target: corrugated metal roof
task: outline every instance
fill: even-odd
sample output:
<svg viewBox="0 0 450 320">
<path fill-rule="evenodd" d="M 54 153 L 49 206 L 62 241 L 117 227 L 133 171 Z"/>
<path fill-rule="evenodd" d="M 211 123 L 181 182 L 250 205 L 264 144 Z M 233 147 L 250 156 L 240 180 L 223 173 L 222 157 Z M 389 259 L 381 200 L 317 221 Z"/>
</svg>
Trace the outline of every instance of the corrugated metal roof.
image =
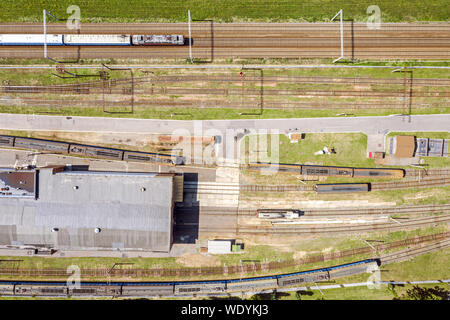
<svg viewBox="0 0 450 320">
<path fill-rule="evenodd" d="M 39 170 L 39 200 L 4 198 L 0 200 L 0 245 L 23 244 L 35 244 L 53 246 L 57 248 L 72 249 L 109 248 L 142 249 L 156 251 L 169 251 L 171 244 L 173 193 L 173 176 L 159 176 L 155 174 L 132 174 L 100 172 L 62 172 L 53 174 L 51 169 Z M 101 228 L 101 233 L 95 233 L 94 228 Z M 52 232 L 51 228 L 58 228 L 59 232 Z"/>
</svg>

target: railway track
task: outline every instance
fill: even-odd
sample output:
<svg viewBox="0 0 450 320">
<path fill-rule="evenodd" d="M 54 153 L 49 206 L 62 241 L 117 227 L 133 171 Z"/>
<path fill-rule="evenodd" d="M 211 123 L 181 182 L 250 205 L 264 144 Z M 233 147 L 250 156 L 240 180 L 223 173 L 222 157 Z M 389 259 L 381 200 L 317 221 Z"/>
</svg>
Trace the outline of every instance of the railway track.
<svg viewBox="0 0 450 320">
<path fill-rule="evenodd" d="M 211 233 L 235 233 L 241 235 L 259 235 L 266 236 L 270 235 L 275 236 L 287 235 L 285 236 L 300 235 L 325 234 L 331 234 L 355 232 L 368 232 L 391 231 L 422 227 L 429 225 L 436 225 L 450 222 L 450 215 L 448 214 L 438 216 L 415 218 L 416 219 L 403 220 L 400 224 L 399 222 L 383 223 L 376 223 L 368 225 L 325 226 L 304 226 L 290 225 L 264 226 L 238 226 L 238 228 L 211 228 L 213 227 L 203 228 L 200 226 L 199 231 L 206 234 Z"/>
<path fill-rule="evenodd" d="M 330 209 L 326 208 L 308 209 L 303 210 L 305 216 L 350 216 L 373 215 L 385 214 L 390 215 L 399 215 L 416 214 L 435 213 L 439 212 L 446 213 L 450 213 L 450 204 L 445 204 L 441 205 L 432 205 L 410 206 L 384 207 L 364 208 L 342 208 Z M 257 212 L 253 209 L 244 209 L 240 208 L 238 212 L 239 216 L 251 216 L 255 217 Z M 219 215 L 221 211 L 218 207 L 217 209 L 207 210 L 204 214 Z"/>
<path fill-rule="evenodd" d="M 0 86 L 2 91 L 12 90 L 27 92 L 31 92 L 39 90 L 45 90 L 45 92 L 76 92 L 80 90 L 87 90 L 104 87 L 109 88 L 120 85 L 124 85 L 144 83 L 158 83 L 167 84 L 185 82 L 210 82 L 231 83 L 242 82 L 242 76 L 233 73 L 231 74 L 208 75 L 208 76 L 192 74 L 184 75 L 157 75 L 129 78 L 121 78 L 106 80 L 100 80 L 68 84 L 44 86 L 31 85 L 21 86 Z M 297 84 L 301 83 L 308 84 L 325 84 L 368 85 L 398 85 L 403 87 L 404 83 L 404 79 L 400 78 L 380 78 L 358 77 L 338 77 L 316 76 L 290 76 L 254 75 L 251 73 L 246 73 L 244 79 L 246 83 L 253 83 L 260 84 L 261 80 L 265 83 L 290 83 Z M 442 78 L 414 78 L 414 87 L 426 87 L 430 86 L 437 87 L 446 87 L 450 86 L 450 79 Z M 238 65 L 235 69 L 240 69 Z"/>
<path fill-rule="evenodd" d="M 272 96 L 295 96 L 300 97 L 304 96 L 313 97 L 361 97 L 368 98 L 391 97 L 403 97 L 404 93 L 403 89 L 393 90 L 374 91 L 362 90 L 337 90 L 331 88 L 327 90 L 315 89 L 286 89 L 282 90 L 262 88 L 244 88 L 245 95 L 249 97 Z M 69 87 L 21 86 L 0 86 L 0 92 L 18 94 L 36 94 L 40 93 L 67 94 L 93 94 L 128 95 L 132 93 L 130 87 L 100 88 L 95 88 L 77 86 Z M 134 94 L 168 95 L 202 95 L 225 96 L 241 96 L 243 88 L 195 88 L 159 87 L 152 87 L 147 89 L 137 88 L 132 89 Z M 419 91 L 415 90 L 411 95 L 416 98 L 420 97 L 437 98 L 446 98 L 450 97 L 450 92 L 440 91 Z"/>
<path fill-rule="evenodd" d="M 435 242 L 416 248 L 408 248 L 404 250 L 397 252 L 389 253 L 381 256 L 380 259 L 382 264 L 386 264 L 403 261 L 414 257 L 420 255 L 440 250 L 445 249 L 450 247 L 450 239 L 446 239 L 444 240 Z"/>
<path fill-rule="evenodd" d="M 406 179 L 411 178 L 420 179 L 418 178 L 435 177 L 443 177 L 450 176 L 450 168 L 444 168 L 440 169 L 406 169 L 405 172 L 405 177 Z"/>
<path fill-rule="evenodd" d="M 432 176 L 418 180 L 393 181 L 379 182 L 374 182 L 370 183 L 371 187 L 371 191 L 392 190 L 392 189 L 405 188 L 428 187 L 441 186 L 450 185 L 450 176 L 442 177 L 437 176 L 437 177 Z M 279 192 L 277 193 L 286 192 L 310 192 L 315 191 L 314 185 L 241 185 L 240 191 L 245 192 Z"/>
<path fill-rule="evenodd" d="M 450 177 L 433 177 L 419 180 L 403 181 L 393 182 L 395 181 L 383 182 L 375 182 L 371 183 L 371 191 L 389 190 L 401 188 L 427 187 L 441 186 L 450 185 Z"/>
<path fill-rule="evenodd" d="M 179 107 L 200 108 L 223 108 L 240 110 L 245 109 L 258 109 L 261 107 L 258 101 L 252 104 L 246 103 L 244 105 L 223 100 L 202 100 L 180 100 L 158 99 L 146 99 L 139 98 L 139 100 L 135 98 L 133 102 L 133 106 L 168 108 Z M 404 110 L 403 104 L 351 103 L 305 103 L 301 102 L 297 103 L 287 102 L 288 103 L 276 102 L 270 102 L 264 101 L 264 109 L 279 109 L 290 110 L 299 109 L 334 110 Z M 0 98 L 0 101 L 6 101 L 8 105 L 12 105 L 16 102 L 36 107 L 43 106 L 54 107 L 54 112 L 58 111 L 58 107 L 70 105 L 71 106 L 86 106 L 101 105 L 104 100 L 82 100 L 72 99 L 66 100 L 56 99 L 43 99 L 21 98 L 16 99 L 4 98 Z M 117 101 L 108 100 L 104 101 L 108 106 L 121 107 L 130 107 L 130 101 L 119 100 Z M 411 109 L 422 109 L 437 108 L 441 107 L 441 103 L 424 103 L 422 104 L 414 104 Z"/>
<path fill-rule="evenodd" d="M 0 86 L 0 92 L 11 95 L 1 99 L 9 104 L 25 104 L 33 106 L 84 105 L 88 106 L 106 103 L 110 106 L 121 107 L 129 106 L 131 97 L 133 97 L 133 105 L 140 106 L 210 108 L 222 108 L 245 109 L 261 108 L 270 109 L 340 109 L 367 110 L 371 109 L 398 110 L 404 109 L 404 103 L 395 103 L 395 98 L 404 97 L 403 79 L 391 79 L 308 77 L 247 76 L 244 84 L 241 77 L 236 75 L 216 76 L 186 75 L 188 76 L 160 76 L 116 79 L 112 80 L 49 86 L 11 85 Z M 410 108 L 441 108 L 443 102 L 450 99 L 450 91 L 423 90 L 422 85 L 450 85 L 450 80 L 442 79 L 414 79 L 414 89 L 411 93 L 410 98 L 415 98 Z M 309 85 L 317 85 L 317 89 L 289 89 L 257 88 L 262 83 L 266 84 L 273 81 L 278 84 L 291 84 L 296 86 L 305 83 Z M 227 84 L 227 88 L 203 88 L 199 87 L 199 81 L 208 82 L 219 82 Z M 357 99 L 350 104 L 338 100 L 322 102 L 324 97 L 333 97 L 337 99 L 350 98 Z M 180 82 L 190 82 L 192 87 L 179 87 Z M 245 87 L 239 88 L 229 88 L 237 83 Z M 299 101 L 285 100 L 294 95 Z M 325 83 L 339 87 L 324 88 Z M 140 84 L 152 85 L 147 88 L 139 87 Z M 355 86 L 368 86 L 354 91 Z M 89 95 L 97 95 L 97 97 L 82 98 Z M 310 101 L 300 101 L 307 96 Z M 167 87 L 171 82 L 176 87 Z M 391 86 L 389 89 L 384 88 L 385 84 Z M 74 100 L 73 95 L 81 96 Z M 38 95 L 46 94 L 45 98 Z M 236 99 L 242 100 L 237 104 Z M 388 102 L 385 98 L 392 98 Z M 239 98 L 245 96 L 244 100 Z M 427 99 L 425 104 L 423 98 Z M 382 87 L 372 87 L 378 85 Z"/>
<path fill-rule="evenodd" d="M 245 58 L 336 58 L 339 54 L 339 23 L 209 23 L 192 23 L 193 53 L 194 57 L 207 59 L 236 57 Z M 346 57 L 358 59 L 378 58 L 385 59 L 413 58 L 434 59 L 448 59 L 450 55 L 450 25 L 446 23 L 414 24 L 403 24 L 383 23 L 382 30 L 369 30 L 365 23 L 355 23 L 345 22 L 344 27 L 344 53 Z M 189 56 L 188 46 L 175 48 L 132 48 L 128 47 L 120 48 L 101 47 L 91 48 L 87 47 L 75 48 L 49 48 L 49 56 L 67 58 L 79 57 L 84 58 L 179 58 L 184 59 Z M 143 24 L 83 24 L 81 33 L 102 34 L 187 34 L 188 27 L 186 23 L 159 23 Z M 30 47 L 15 48 L 11 47 L 1 47 L 0 57 L 29 58 L 43 58 L 42 48 Z M 42 33 L 42 24 L 1 24 L 0 33 Z M 64 24 L 49 24 L 47 33 L 75 33 L 76 30 L 67 30 Z"/>
</svg>

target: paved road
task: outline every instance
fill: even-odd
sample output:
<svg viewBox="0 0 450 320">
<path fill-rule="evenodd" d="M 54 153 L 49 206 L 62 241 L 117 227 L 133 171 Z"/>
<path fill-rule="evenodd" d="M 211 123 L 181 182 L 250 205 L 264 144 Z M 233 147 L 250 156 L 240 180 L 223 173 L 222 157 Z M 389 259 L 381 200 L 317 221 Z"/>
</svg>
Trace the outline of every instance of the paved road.
<svg viewBox="0 0 450 320">
<path fill-rule="evenodd" d="M 220 135 L 223 139 L 222 148 L 217 148 L 219 155 L 226 155 L 226 159 L 234 159 L 236 150 L 235 137 L 241 137 L 246 131 L 258 133 L 287 133 L 291 130 L 306 133 L 363 132 L 378 143 L 383 140 L 374 138 L 384 135 L 390 131 L 450 131 L 450 114 L 432 115 L 367 117 L 308 118 L 239 120 L 198 120 L 194 121 L 178 120 L 131 119 L 117 118 L 85 117 L 48 116 L 40 115 L 6 114 L 0 114 L 0 129 L 11 130 L 54 131 L 99 132 L 134 133 L 151 133 L 202 136 Z"/>
<path fill-rule="evenodd" d="M 150 133 L 171 134 L 178 130 L 185 130 L 194 135 L 210 135 L 206 131 L 219 131 L 223 133 L 227 130 L 253 129 L 260 130 L 269 129 L 285 131 L 296 128 L 301 132 L 311 133 L 324 132 L 362 132 L 368 134 L 382 133 L 386 131 L 448 131 L 450 127 L 450 114 L 401 116 L 361 117 L 298 118 L 282 119 L 229 120 L 164 120 L 120 118 L 86 117 L 49 116 L 41 115 L 6 114 L 0 114 L 0 129 L 12 130 L 55 131 L 96 132 Z"/>
</svg>

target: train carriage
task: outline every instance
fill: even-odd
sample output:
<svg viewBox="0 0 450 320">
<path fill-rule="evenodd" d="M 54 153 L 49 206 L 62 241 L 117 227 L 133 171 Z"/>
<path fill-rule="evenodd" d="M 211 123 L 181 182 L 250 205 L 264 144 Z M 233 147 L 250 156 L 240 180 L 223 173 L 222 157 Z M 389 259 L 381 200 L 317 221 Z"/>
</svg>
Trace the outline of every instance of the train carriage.
<svg viewBox="0 0 450 320">
<path fill-rule="evenodd" d="M 176 159 L 173 159 L 172 156 L 168 155 L 162 155 L 146 153 L 137 152 L 126 151 L 124 154 L 123 160 L 127 161 L 140 162 L 162 163 L 167 164 L 176 164 Z"/>
<path fill-rule="evenodd" d="M 2 296 L 6 295 L 10 296 L 14 295 L 14 285 L 12 284 L 0 284 L 0 296 Z"/>
<path fill-rule="evenodd" d="M 69 145 L 68 143 L 59 142 L 43 140 L 37 139 L 25 138 L 15 137 L 14 147 L 26 149 L 32 149 L 44 151 L 49 151 L 63 153 L 68 153 Z"/>
<path fill-rule="evenodd" d="M 256 163 L 252 163 L 248 164 L 248 169 L 251 170 L 261 171 L 262 170 L 267 171 L 280 172 L 284 172 L 288 173 L 291 172 L 296 173 L 300 173 L 301 167 L 301 165 L 295 164 L 286 164 L 280 163 L 282 164 L 274 163 L 265 163 L 260 162 Z"/>
<path fill-rule="evenodd" d="M 348 183 L 342 183 L 340 184 L 317 184 L 315 185 L 315 189 L 318 194 L 333 193 L 347 193 L 362 192 L 366 192 L 370 191 L 370 184 L 366 183 L 358 183 L 354 184 Z"/>
<path fill-rule="evenodd" d="M 82 285 L 79 287 L 69 287 L 68 290 L 68 295 L 73 296 L 119 296 L 121 293 L 121 286 L 119 285 L 111 285 L 107 286 L 97 285 Z"/>
<path fill-rule="evenodd" d="M 142 46 L 168 45 L 184 45 L 184 40 L 185 42 L 184 36 L 180 35 L 132 35 L 131 39 L 133 45 Z"/>
<path fill-rule="evenodd" d="M 261 278 L 241 279 L 231 280 L 227 280 L 227 292 L 239 292 L 257 290 L 272 289 L 277 287 L 277 279 L 271 276 L 269 277 Z"/>
<path fill-rule="evenodd" d="M 353 175 L 353 168 L 342 167 L 324 166 L 323 166 L 302 165 L 301 168 L 301 174 L 303 175 L 322 176 L 339 176 L 352 177 Z"/>
<path fill-rule="evenodd" d="M 188 294 L 188 295 L 193 294 L 197 294 L 218 293 L 225 292 L 226 288 L 225 281 L 219 281 L 215 282 L 194 282 L 190 283 L 188 282 L 184 282 L 176 283 L 174 292 L 179 295 Z"/>
<path fill-rule="evenodd" d="M 174 284 L 147 285 L 140 285 L 128 284 L 122 286 L 122 296 L 169 296 L 174 294 Z"/>
<path fill-rule="evenodd" d="M 14 295 L 21 296 L 67 296 L 67 287 L 64 285 L 59 285 L 57 284 L 53 285 L 23 284 L 19 284 L 15 286 Z"/>
<path fill-rule="evenodd" d="M 89 157 L 102 158 L 117 160 L 122 160 L 123 158 L 124 151 L 120 150 L 105 148 L 96 147 L 90 146 L 79 145 L 75 144 L 71 144 L 70 146 L 69 153 L 72 154 L 77 154 L 87 156 Z"/>
<path fill-rule="evenodd" d="M 7 46 L 43 46 L 45 42 L 50 46 L 60 46 L 64 45 L 63 39 L 63 35 L 53 34 L 47 34 L 46 40 L 44 34 L 0 34 L 0 45 Z"/>
<path fill-rule="evenodd" d="M 352 171 L 354 172 L 354 177 L 380 178 L 403 178 L 406 172 L 402 169 L 388 169 L 370 168 L 366 169 L 360 168 L 356 168 Z"/>
<path fill-rule="evenodd" d="M 2 135 L 0 135 L 0 146 L 6 146 L 13 147 L 14 145 L 14 143 L 15 137 L 6 136 Z"/>
<path fill-rule="evenodd" d="M 378 267 L 378 262 L 375 260 L 369 259 L 353 263 L 331 267 L 327 268 L 329 269 L 330 279 L 332 279 L 349 276 L 358 274 L 365 273 Z"/>
<path fill-rule="evenodd" d="M 65 34 L 63 38 L 64 45 L 71 46 L 131 46 L 131 39 L 130 35 L 97 34 Z"/>
<path fill-rule="evenodd" d="M 314 272 L 302 272 L 297 274 L 278 276 L 278 285 L 281 287 L 291 286 L 308 283 L 311 283 L 319 281 L 325 281 L 330 279 L 330 276 L 327 270 L 322 270 Z"/>
</svg>

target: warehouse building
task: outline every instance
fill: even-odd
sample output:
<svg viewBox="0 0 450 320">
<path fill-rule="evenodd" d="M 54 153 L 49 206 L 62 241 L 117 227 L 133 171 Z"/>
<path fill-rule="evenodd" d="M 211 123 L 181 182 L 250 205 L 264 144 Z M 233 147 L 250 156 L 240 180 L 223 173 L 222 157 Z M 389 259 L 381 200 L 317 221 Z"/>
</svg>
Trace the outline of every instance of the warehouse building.
<svg viewBox="0 0 450 320">
<path fill-rule="evenodd" d="M 7 168 L 0 171 L 0 246 L 23 248 L 28 247 L 68 250 L 140 250 L 160 252 L 169 252 L 172 244 L 173 211 L 175 196 L 174 174 L 114 172 L 96 172 L 61 166 L 53 166 L 34 170 L 16 171 Z"/>
</svg>

